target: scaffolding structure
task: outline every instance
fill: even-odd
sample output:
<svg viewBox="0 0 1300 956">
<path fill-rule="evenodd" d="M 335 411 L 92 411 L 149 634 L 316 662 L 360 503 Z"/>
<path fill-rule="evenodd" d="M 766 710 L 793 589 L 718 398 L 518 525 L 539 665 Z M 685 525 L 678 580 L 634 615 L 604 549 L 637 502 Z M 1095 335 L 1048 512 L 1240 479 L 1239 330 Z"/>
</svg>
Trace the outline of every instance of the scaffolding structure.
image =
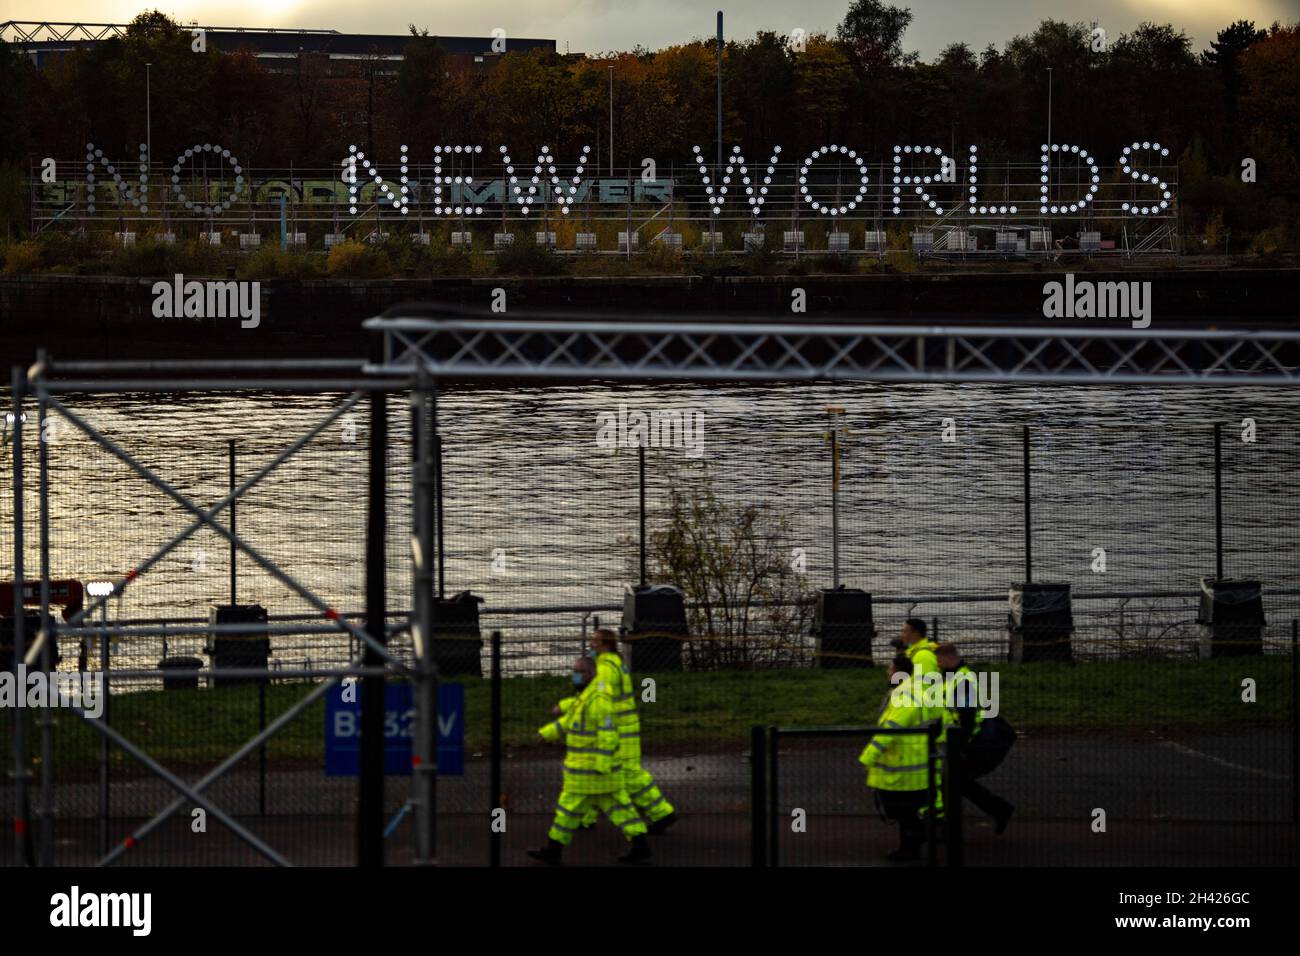
<svg viewBox="0 0 1300 956">
<path fill-rule="evenodd" d="M 383 692 L 386 679 L 412 681 L 416 710 L 411 806 L 415 814 L 416 862 L 436 861 L 436 722 L 439 675 L 429 646 L 436 629 L 434 488 L 437 476 L 436 384 L 449 379 L 768 381 L 1085 382 L 1160 384 L 1295 384 L 1300 378 L 1300 331 L 1252 331 L 834 326 L 668 322 L 622 323 L 613 318 L 489 319 L 444 308 L 404 306 L 364 323 L 378 338 L 373 360 L 93 361 L 60 363 L 42 351 L 31 368 L 12 370 L 12 418 L 14 522 L 14 630 L 15 662 L 51 670 L 58 635 L 104 639 L 108 631 L 91 623 L 100 609 L 201 528 L 215 532 L 316 610 L 317 621 L 284 625 L 277 633 L 326 626 L 351 637 L 361 650 L 346 667 L 275 672 L 319 680 L 301 700 L 207 773 L 190 782 L 168 769 L 117 729 L 75 707 L 76 714 L 177 792 L 176 800 L 103 856 L 101 866 L 115 862 L 186 804 L 203 808 L 257 853 L 279 866 L 292 862 L 216 803 L 208 792 L 214 782 L 344 679 L 358 679 L 363 685 L 358 863 L 382 864 Z M 48 447 L 39 441 L 39 570 L 28 582 L 23 564 L 28 529 L 23 515 L 25 410 L 34 402 L 39 424 L 56 414 L 186 512 L 192 522 L 64 622 L 51 615 Z M 358 624 L 259 551 L 222 517 L 235 502 L 363 400 L 370 404 L 370 466 L 365 619 Z M 66 404 L 69 393 L 226 393 L 249 389 L 347 395 L 332 411 L 211 505 L 194 501 Z M 410 564 L 414 599 L 409 628 L 415 659 L 408 667 L 387 646 L 385 574 L 387 399 L 390 394 L 408 398 L 412 424 Z M 31 779 L 23 710 L 14 711 L 16 861 L 55 862 L 52 764 L 54 720 L 46 707 L 40 723 L 41 779 Z M 37 599 L 40 627 L 28 642 L 24 603 Z M 258 672 L 213 669 L 209 677 L 249 677 Z M 32 789 L 37 794 L 36 835 L 28 825 Z M 194 633 L 222 634 L 221 625 L 187 626 Z M 161 680 L 163 670 L 137 672 Z"/>
</svg>

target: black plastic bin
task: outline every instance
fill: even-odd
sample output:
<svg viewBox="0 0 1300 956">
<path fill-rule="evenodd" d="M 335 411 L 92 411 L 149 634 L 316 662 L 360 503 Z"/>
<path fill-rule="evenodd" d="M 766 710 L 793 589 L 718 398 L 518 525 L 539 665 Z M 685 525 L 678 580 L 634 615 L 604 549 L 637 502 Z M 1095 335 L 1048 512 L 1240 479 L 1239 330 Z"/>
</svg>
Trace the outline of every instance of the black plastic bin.
<svg viewBox="0 0 1300 956">
<path fill-rule="evenodd" d="M 1262 633 L 1265 623 L 1260 582 L 1249 580 L 1219 580 L 1204 578 L 1201 582 L 1201 594 L 1198 621 L 1200 628 L 1199 654 L 1201 658 L 1263 655 Z"/>
<path fill-rule="evenodd" d="M 0 615 L 0 672 L 14 672 L 15 665 L 14 628 L 15 618 L 11 615 Z M 24 616 L 24 636 L 26 648 L 30 649 L 40 628 L 40 614 L 36 612 L 27 612 Z M 52 644 L 53 656 L 52 665 L 57 667 L 61 659 L 56 641 Z M 41 667 L 39 661 L 30 670 L 35 671 Z"/>
<path fill-rule="evenodd" d="M 1073 661 L 1071 640 L 1074 628 L 1069 584 L 1059 583 L 1029 584 L 1012 584 L 1009 594 L 1009 612 L 1008 627 L 1010 643 L 1009 658 L 1012 663 L 1027 663 L 1043 661 Z"/>
<path fill-rule="evenodd" d="M 228 605 L 211 608 L 210 623 L 220 625 L 247 624 L 247 633 L 211 635 L 211 643 L 206 650 L 210 657 L 213 669 L 235 668 L 267 670 L 270 651 L 270 641 L 266 630 L 268 618 L 266 609 L 259 605 Z M 218 687 L 260 682 L 258 677 L 213 677 L 213 686 Z"/>
<path fill-rule="evenodd" d="M 203 662 L 197 657 L 168 657 L 161 660 L 158 665 L 159 669 L 165 672 L 163 679 L 164 690 L 197 689 L 199 682 L 199 672 L 203 666 Z"/>
<path fill-rule="evenodd" d="M 837 588 L 823 589 L 818 594 L 812 634 L 817 640 L 817 666 L 824 669 L 872 667 L 872 641 L 877 635 L 873 618 L 872 595 L 862 590 L 841 585 Z"/>
<path fill-rule="evenodd" d="M 463 590 L 449 598 L 435 598 L 434 616 L 434 634 L 430 647 L 440 676 L 482 676 L 482 646 L 479 605 L 485 599 Z"/>
<path fill-rule="evenodd" d="M 662 584 L 637 586 L 625 594 L 622 624 L 624 638 L 630 646 L 630 670 L 636 673 L 681 671 L 683 667 L 682 656 L 683 645 L 688 632 L 684 593 L 675 585 Z"/>
</svg>

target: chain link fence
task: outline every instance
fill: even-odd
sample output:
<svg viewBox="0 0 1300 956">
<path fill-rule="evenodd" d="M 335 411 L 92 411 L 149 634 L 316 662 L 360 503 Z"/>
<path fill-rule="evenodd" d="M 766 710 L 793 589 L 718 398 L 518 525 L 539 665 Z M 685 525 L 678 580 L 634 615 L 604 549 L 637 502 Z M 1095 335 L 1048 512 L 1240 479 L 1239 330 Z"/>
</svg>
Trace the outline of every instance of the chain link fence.
<svg viewBox="0 0 1300 956">
<path fill-rule="evenodd" d="M 468 590 L 481 597 L 481 632 L 502 631 L 499 788 L 494 794 L 489 650 L 479 651 L 479 672 L 446 678 L 465 685 L 465 773 L 438 779 L 438 859 L 446 863 L 486 864 L 498 808 L 507 823 L 497 837 L 502 863 L 526 863 L 525 848 L 543 843 L 560 785 L 561 750 L 537 740 L 592 629 L 620 625 L 630 585 L 674 583 L 685 591 L 682 670 L 633 667 L 644 734 L 644 764 L 683 819 L 652 846 L 663 864 L 747 865 L 752 859 L 752 727 L 863 726 L 875 717 L 887 686 L 882 669 L 824 653 L 815 634 L 819 593 L 837 582 L 872 594 L 873 624 L 858 631 L 879 666 L 906 618 L 919 618 L 979 670 L 998 675 L 998 708 L 1021 736 L 1006 762 L 984 782 L 1017 806 L 1013 828 L 1000 837 L 968 806 L 967 861 L 992 863 L 1295 862 L 1292 619 L 1299 617 L 1295 426 L 1282 392 L 1237 393 L 1199 414 L 1140 390 L 1063 389 L 1056 421 L 1029 390 L 956 389 L 949 393 L 858 386 L 787 389 L 600 388 L 450 391 L 438 403 L 442 453 L 439 574 L 445 596 Z M 353 674 L 359 644 L 241 555 L 213 532 L 203 528 L 128 588 L 93 623 L 120 630 L 109 645 L 110 724 L 185 780 L 198 779 L 319 685 L 312 668 Z M 359 405 L 237 502 L 236 527 L 258 550 L 353 621 L 364 611 L 368 418 Z M 68 404 L 201 506 L 228 493 L 232 442 L 239 482 L 326 414 L 336 400 L 246 393 L 215 399 L 86 398 Z M 191 521 L 175 505 L 66 423 L 47 424 L 51 579 L 116 581 Z M 295 862 L 346 863 L 355 860 L 357 779 L 326 775 L 326 701 L 322 695 L 212 785 L 211 799 Z M 24 725 L 34 801 L 49 760 L 56 863 L 93 863 L 178 799 L 176 789 L 65 710 L 27 710 Z M 894 835 L 877 817 L 857 758 L 864 740 L 782 737 L 777 798 L 782 863 L 872 863 Z M 389 403 L 388 612 L 393 655 L 409 664 L 410 423 L 403 402 Z M 1027 581 L 1071 585 L 1070 660 L 1012 663 L 1007 589 Z M 128 862 L 245 865 L 265 858 L 213 818 L 196 832 L 192 801 L 130 848 Z M 213 635 L 196 632 L 221 605 L 259 605 L 267 610 L 269 680 L 210 687 Z M 1202 622 L 1202 578 L 1259 581 L 1263 614 L 1258 655 L 1220 656 L 1218 633 Z M 410 773 L 394 774 L 385 791 L 390 862 L 411 860 Z M 24 564 L 28 581 L 39 576 L 37 442 L 26 443 Z M 0 707 L 0 801 L 12 808 L 16 709 Z M 622 839 L 603 822 L 574 841 L 572 862 L 606 862 Z M 60 672 L 101 669 L 103 641 L 62 636 Z M 124 673 L 187 657 L 201 666 L 191 687 Z M 6 480 L 1 526 L 13 534 L 13 493 Z M 12 581 L 13 538 L 4 537 L 0 576 Z M 806 812 L 804 833 L 783 822 L 795 808 Z M 1096 810 L 1105 811 L 1108 830 L 1092 830 Z M 53 719 L 48 752 L 40 730 Z"/>
</svg>

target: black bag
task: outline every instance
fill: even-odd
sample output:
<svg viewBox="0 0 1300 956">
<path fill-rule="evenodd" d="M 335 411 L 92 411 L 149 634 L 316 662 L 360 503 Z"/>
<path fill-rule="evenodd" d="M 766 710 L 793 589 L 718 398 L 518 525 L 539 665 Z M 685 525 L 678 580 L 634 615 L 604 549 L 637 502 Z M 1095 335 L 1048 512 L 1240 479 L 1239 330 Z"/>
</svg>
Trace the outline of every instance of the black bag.
<svg viewBox="0 0 1300 956">
<path fill-rule="evenodd" d="M 1018 736 L 1007 720 L 999 716 L 983 718 L 979 730 L 967 745 L 966 772 L 973 777 L 984 776 L 997 768 L 1009 752 Z"/>
</svg>

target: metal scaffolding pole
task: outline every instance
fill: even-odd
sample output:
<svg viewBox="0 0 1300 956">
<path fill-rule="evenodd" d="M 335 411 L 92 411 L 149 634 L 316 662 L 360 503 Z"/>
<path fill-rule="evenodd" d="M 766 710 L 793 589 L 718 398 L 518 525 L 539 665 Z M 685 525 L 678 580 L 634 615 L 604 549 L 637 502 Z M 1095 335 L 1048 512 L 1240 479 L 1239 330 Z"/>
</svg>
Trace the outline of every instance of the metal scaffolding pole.
<svg viewBox="0 0 1300 956">
<path fill-rule="evenodd" d="M 163 479 L 55 399 L 49 397 L 43 381 L 39 385 L 44 399 L 66 419 L 78 427 L 94 442 L 120 460 L 196 518 L 196 524 L 173 540 L 173 546 L 199 527 L 206 526 L 236 544 L 260 567 L 344 630 L 363 641 L 385 660 L 399 667 L 404 666 L 387 651 L 384 633 L 378 639 L 347 621 L 333 608 L 242 538 L 214 519 L 212 510 L 204 511 Z M 69 623 L 77 623 L 84 616 L 121 591 L 128 582 L 137 579 L 146 568 L 162 556 L 157 552 L 150 560 L 129 572 L 126 579 L 116 584 L 111 594 L 100 598 L 73 617 Z M 221 504 L 226 506 L 234 499 L 229 496 Z M 286 451 L 276 461 L 282 461 L 290 452 Z M 383 396 L 382 392 L 372 394 Z"/>
<path fill-rule="evenodd" d="M 193 785 L 193 792 L 199 793 L 241 762 L 247 756 L 286 726 L 338 684 L 345 672 L 328 672 L 326 680 L 281 714 L 272 722 Z M 163 823 L 173 814 L 191 802 L 183 796 L 178 798 L 122 841 L 102 858 L 97 865 L 102 866 L 110 864 Z M 359 658 L 353 660 L 350 666 L 355 670 L 360 662 Z"/>
<path fill-rule="evenodd" d="M 383 676 L 363 678 L 361 704 L 361 733 L 358 782 L 359 789 L 357 830 L 359 867 L 383 866 L 384 724 L 386 685 Z M 385 617 L 386 609 L 386 456 L 388 437 L 386 392 L 376 391 L 370 396 L 368 512 L 366 546 L 366 631 L 386 643 Z M 374 667 L 383 659 L 372 641 L 367 641 L 363 664 Z"/>
<path fill-rule="evenodd" d="M 49 612 L 49 516 L 48 447 L 52 436 L 48 431 L 46 395 L 41 391 L 38 396 L 38 432 L 40 551 L 40 627 L 37 644 L 41 670 L 48 675 L 56 668 L 55 656 L 57 641 Z M 42 708 L 41 729 L 40 861 L 42 866 L 54 866 L 54 799 L 53 795 L 54 733 L 53 705 Z M 43 370 L 46 364 L 45 350 L 38 350 L 37 370 Z"/>
<path fill-rule="evenodd" d="M 185 802 L 203 808 L 245 843 L 277 865 L 282 866 L 292 865 L 284 857 L 240 824 L 211 800 L 200 793 L 200 788 L 189 785 L 162 766 L 147 753 L 112 727 L 95 718 L 88 716 L 80 707 L 72 706 L 70 710 L 157 776 L 183 795 Z"/>
<path fill-rule="evenodd" d="M 436 787 L 438 674 L 432 648 L 434 625 L 434 544 L 433 502 L 435 489 L 431 384 L 426 375 L 420 374 L 411 395 L 413 464 L 412 485 L 412 529 L 411 533 L 413 604 L 411 632 L 417 661 L 414 685 L 416 718 L 412 774 L 412 804 L 416 820 L 416 865 L 432 865 L 436 852 Z"/>
<path fill-rule="evenodd" d="M 23 401 L 26 385 L 24 370 L 16 365 L 12 371 L 14 538 L 14 666 L 25 659 L 25 584 L 23 519 Z M 29 773 L 26 749 L 25 708 L 14 708 L 14 801 L 15 861 L 17 865 L 31 865 L 35 863 L 29 827 L 29 799 L 27 791 Z"/>
<path fill-rule="evenodd" d="M 234 489 L 207 512 L 208 516 L 214 516 L 231 506 L 238 497 L 244 494 L 304 447 L 331 424 L 359 402 L 363 396 L 363 392 L 356 392 L 315 426 L 286 448 Z M 85 618 L 106 605 L 111 598 L 120 595 L 126 584 L 143 574 L 203 526 L 202 520 L 195 522 L 174 537 L 143 562 L 136 566 L 132 577 L 116 584 L 109 594 L 103 595 L 70 618 L 67 623 L 69 628 L 75 627 Z M 49 391 L 49 382 L 42 382 L 43 388 Z M 237 631 L 243 634 L 245 628 L 239 625 Z M 79 426 L 89 429 L 89 425 Z"/>
</svg>

